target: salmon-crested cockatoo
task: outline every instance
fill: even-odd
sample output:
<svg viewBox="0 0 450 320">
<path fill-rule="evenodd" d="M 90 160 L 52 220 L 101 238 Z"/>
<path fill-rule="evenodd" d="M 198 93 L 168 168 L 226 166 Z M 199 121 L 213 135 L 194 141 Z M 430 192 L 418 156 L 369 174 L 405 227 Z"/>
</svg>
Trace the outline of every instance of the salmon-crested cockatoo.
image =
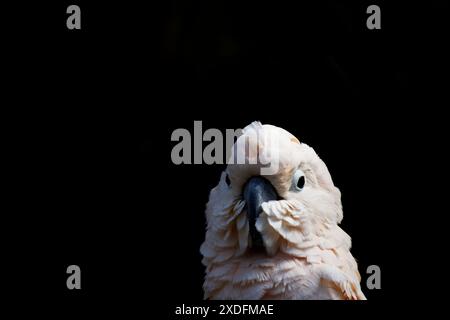
<svg viewBox="0 0 450 320">
<path fill-rule="evenodd" d="M 357 300 L 365 298 L 360 286 L 360 277 L 355 259 L 350 252 L 351 238 L 338 225 L 343 217 L 340 191 L 334 185 L 327 167 L 313 149 L 282 128 L 255 122 L 245 128 L 233 147 L 228 165 L 216 187 L 212 189 L 206 210 L 207 226 L 205 240 L 200 249 L 206 269 L 205 281 L 203 286 L 205 299 L 342 299 Z M 276 168 L 269 173 L 269 165 Z"/>
</svg>

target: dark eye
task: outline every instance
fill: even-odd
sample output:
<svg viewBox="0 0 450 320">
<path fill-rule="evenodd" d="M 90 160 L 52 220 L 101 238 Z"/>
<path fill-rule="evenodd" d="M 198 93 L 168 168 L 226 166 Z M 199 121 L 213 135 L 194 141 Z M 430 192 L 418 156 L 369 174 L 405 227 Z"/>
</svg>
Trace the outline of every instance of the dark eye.
<svg viewBox="0 0 450 320">
<path fill-rule="evenodd" d="M 298 181 L 297 184 L 297 188 L 302 189 L 303 189 L 305 182 L 305 177 L 303 176 L 301 176 Z"/>
<path fill-rule="evenodd" d="M 292 186 L 291 190 L 296 191 L 301 191 L 304 187 L 306 182 L 305 177 L 305 176 L 302 170 L 298 169 L 293 175 Z"/>
<path fill-rule="evenodd" d="M 227 173 L 226 176 L 225 180 L 227 185 L 230 186 L 231 182 Z"/>
</svg>

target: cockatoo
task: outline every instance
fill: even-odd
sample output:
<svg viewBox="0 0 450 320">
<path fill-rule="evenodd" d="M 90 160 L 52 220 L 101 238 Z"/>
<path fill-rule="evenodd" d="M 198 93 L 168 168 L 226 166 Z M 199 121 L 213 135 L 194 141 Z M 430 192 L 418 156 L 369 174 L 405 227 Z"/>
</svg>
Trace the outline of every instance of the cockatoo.
<svg viewBox="0 0 450 320">
<path fill-rule="evenodd" d="M 318 300 L 327 299 L 361 300 L 365 298 L 360 286 L 360 276 L 355 259 L 350 252 L 351 238 L 338 225 L 343 217 L 340 191 L 334 185 L 327 167 L 313 149 L 282 128 L 255 122 L 242 129 L 242 134 L 235 142 L 232 153 L 233 159 L 246 159 L 245 163 L 229 161 L 226 169 L 222 174 L 218 185 L 211 190 L 206 209 L 207 228 L 205 240 L 200 249 L 206 269 L 204 285 L 204 299 L 284 299 Z M 265 173 L 261 170 L 276 159 L 277 163 L 277 172 Z M 263 154 L 266 161 L 259 160 Z"/>
</svg>

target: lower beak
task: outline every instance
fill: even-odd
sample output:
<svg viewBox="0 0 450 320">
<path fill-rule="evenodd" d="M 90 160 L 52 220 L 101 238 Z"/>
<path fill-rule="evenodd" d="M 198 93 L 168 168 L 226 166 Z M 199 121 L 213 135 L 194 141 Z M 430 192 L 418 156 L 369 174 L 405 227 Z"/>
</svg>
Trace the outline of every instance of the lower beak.
<svg viewBox="0 0 450 320">
<path fill-rule="evenodd" d="M 243 196 L 246 204 L 247 212 L 247 216 L 249 224 L 249 231 L 251 239 L 251 248 L 264 248 L 262 236 L 256 228 L 256 222 L 262 210 L 262 203 L 273 200 L 278 200 L 279 197 L 273 185 L 266 179 L 260 176 L 254 176 L 248 180 L 244 188 Z"/>
</svg>

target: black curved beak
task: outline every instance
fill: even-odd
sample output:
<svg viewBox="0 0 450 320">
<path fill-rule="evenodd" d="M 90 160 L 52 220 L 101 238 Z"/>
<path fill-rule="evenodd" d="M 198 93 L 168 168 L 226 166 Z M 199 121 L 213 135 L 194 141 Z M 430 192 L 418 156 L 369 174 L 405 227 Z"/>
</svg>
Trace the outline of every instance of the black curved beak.
<svg viewBox="0 0 450 320">
<path fill-rule="evenodd" d="M 266 179 L 260 176 L 254 176 L 248 180 L 244 187 L 243 196 L 246 203 L 247 212 L 247 216 L 249 224 L 249 231 L 252 241 L 251 247 L 256 249 L 260 248 L 264 248 L 263 240 L 261 235 L 256 228 L 256 222 L 262 210 L 262 203 L 272 200 L 278 200 L 279 197 L 275 189 L 270 182 Z"/>
</svg>

